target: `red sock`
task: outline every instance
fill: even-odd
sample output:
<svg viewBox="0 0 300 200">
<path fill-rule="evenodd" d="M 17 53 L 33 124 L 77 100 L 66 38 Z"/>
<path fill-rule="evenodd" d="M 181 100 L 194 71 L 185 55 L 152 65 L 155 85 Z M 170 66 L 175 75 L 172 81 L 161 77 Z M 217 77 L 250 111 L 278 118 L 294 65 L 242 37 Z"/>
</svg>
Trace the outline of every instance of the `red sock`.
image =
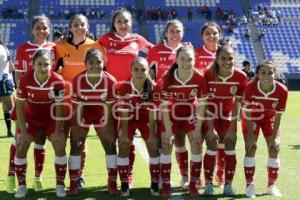
<svg viewBox="0 0 300 200">
<path fill-rule="evenodd" d="M 176 159 L 179 166 L 181 176 L 189 177 L 188 176 L 188 152 L 185 148 L 185 151 L 181 152 L 175 151 Z"/>
<path fill-rule="evenodd" d="M 268 186 L 275 184 L 277 180 L 278 176 L 278 172 L 279 168 L 268 167 Z"/>
<path fill-rule="evenodd" d="M 201 160 L 200 162 L 195 162 L 191 160 L 190 163 L 190 182 L 189 187 L 197 187 L 197 183 L 198 183 L 200 179 L 201 169 L 202 164 Z"/>
<path fill-rule="evenodd" d="M 34 151 L 35 170 L 35 177 L 40 177 L 41 175 L 41 173 L 44 167 L 45 159 L 45 149 L 44 145 L 41 145 L 35 144 Z"/>
<path fill-rule="evenodd" d="M 15 164 L 15 170 L 17 177 L 19 185 L 26 185 L 26 179 L 27 163 L 27 159 L 25 158 L 16 158 L 16 156 L 14 160 Z"/>
<path fill-rule="evenodd" d="M 117 157 L 117 167 L 119 174 L 121 182 L 122 182 L 128 183 L 128 179 L 129 163 L 129 158 L 127 157 L 128 158 L 123 158 Z"/>
<path fill-rule="evenodd" d="M 78 156 L 70 155 L 69 158 L 69 170 L 70 184 L 70 188 L 78 187 L 77 186 L 77 180 L 79 179 L 80 175 L 81 158 L 80 157 L 82 156 Z"/>
<path fill-rule="evenodd" d="M 169 188 L 170 186 L 170 182 L 171 166 L 171 155 L 167 155 L 161 154 L 160 157 L 160 175 L 162 180 L 163 186 L 163 188 Z"/>
<path fill-rule="evenodd" d="M 133 144 L 132 143 L 130 147 L 129 158 L 129 166 L 128 175 L 131 176 L 132 176 L 133 172 L 133 167 L 135 159 L 135 145 Z"/>
<path fill-rule="evenodd" d="M 221 180 L 224 184 L 224 178 L 225 162 L 225 154 L 224 147 L 222 148 L 219 147 L 217 151 L 217 157 L 216 155 L 217 163 L 217 175 L 220 181 Z"/>
<path fill-rule="evenodd" d="M 56 185 L 64 185 L 64 183 L 67 167 L 67 157 L 65 156 L 61 157 L 57 157 L 56 155 L 55 160 L 55 164 L 56 180 Z M 70 175 L 74 173 L 72 172 L 71 172 Z"/>
<path fill-rule="evenodd" d="M 112 182 L 116 183 L 117 179 L 117 169 L 115 168 L 107 168 L 108 174 L 108 182 Z"/>
<path fill-rule="evenodd" d="M 244 175 L 245 173 L 246 183 L 248 187 L 251 184 L 253 184 L 255 171 L 255 158 L 253 157 L 249 157 L 245 156 L 244 161 Z"/>
<path fill-rule="evenodd" d="M 268 186 L 275 184 L 277 180 L 278 176 L 278 171 L 280 166 L 280 162 L 279 158 L 269 158 L 268 161 Z"/>
<path fill-rule="evenodd" d="M 86 146 L 83 148 L 85 148 L 81 153 L 80 157 L 81 155 L 81 164 L 80 168 L 79 177 L 81 177 L 83 173 L 83 171 L 85 167 L 86 160 L 87 154 Z"/>
<path fill-rule="evenodd" d="M 157 183 L 159 181 L 160 169 L 160 164 L 149 164 L 150 175 L 151 177 L 151 182 L 153 182 Z"/>
<path fill-rule="evenodd" d="M 233 178 L 235 174 L 236 165 L 237 163 L 235 151 L 225 151 L 225 185 L 233 183 L 232 182 Z"/>
<path fill-rule="evenodd" d="M 13 142 L 10 147 L 9 161 L 8 170 L 8 176 L 14 176 L 15 174 L 15 169 L 14 160 L 16 149 L 15 145 Z"/>
<path fill-rule="evenodd" d="M 207 150 L 207 151 L 204 157 L 204 166 L 205 182 L 206 186 L 207 184 L 211 184 L 212 183 L 213 173 L 214 175 L 214 170 L 216 162 L 216 151 Z"/>
</svg>

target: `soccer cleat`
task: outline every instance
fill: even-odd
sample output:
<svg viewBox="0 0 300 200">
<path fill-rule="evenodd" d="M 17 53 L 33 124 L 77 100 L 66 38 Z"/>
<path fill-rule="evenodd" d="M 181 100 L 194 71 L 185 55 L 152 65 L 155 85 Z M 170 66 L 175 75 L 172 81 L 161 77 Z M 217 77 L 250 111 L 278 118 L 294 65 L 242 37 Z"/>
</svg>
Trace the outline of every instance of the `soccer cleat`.
<svg viewBox="0 0 300 200">
<path fill-rule="evenodd" d="M 275 197 L 282 197 L 282 195 L 279 190 L 275 185 L 275 184 L 271 185 L 267 188 L 267 194 L 271 195 Z"/>
<path fill-rule="evenodd" d="M 6 185 L 6 192 L 12 194 L 16 192 L 16 187 L 15 176 L 7 176 Z"/>
<path fill-rule="evenodd" d="M 181 179 L 180 183 L 180 187 L 183 189 L 188 189 L 189 187 L 189 180 L 188 176 L 182 176 Z"/>
<path fill-rule="evenodd" d="M 207 184 L 204 189 L 203 195 L 206 196 L 212 196 L 214 192 L 213 190 L 213 186 L 210 182 L 210 184 Z"/>
<path fill-rule="evenodd" d="M 66 194 L 66 189 L 64 185 L 57 185 L 56 188 L 56 196 L 59 197 L 66 197 L 67 193 Z"/>
<path fill-rule="evenodd" d="M 67 196 L 78 196 L 80 191 L 77 185 L 75 186 L 70 186 L 68 193 L 67 191 Z"/>
<path fill-rule="evenodd" d="M 25 198 L 26 194 L 27 194 L 27 190 L 26 185 L 20 185 L 17 190 L 14 196 L 16 198 Z"/>
<path fill-rule="evenodd" d="M 117 188 L 117 185 L 116 181 L 108 181 L 107 185 L 108 191 L 111 196 L 118 196 L 119 194 L 119 192 Z"/>
<path fill-rule="evenodd" d="M 253 184 L 251 184 L 247 186 L 246 191 L 246 197 L 251 198 L 255 198 L 256 196 L 255 188 Z"/>
<path fill-rule="evenodd" d="M 42 183 L 42 179 L 39 177 L 35 177 L 33 183 L 33 187 L 34 191 L 38 192 L 39 191 L 44 191 L 44 189 Z"/>
<path fill-rule="evenodd" d="M 198 191 L 198 188 L 194 186 L 195 187 L 189 187 L 189 193 L 191 198 L 194 198 L 199 196 L 200 195 Z"/>
<path fill-rule="evenodd" d="M 14 134 L 10 131 L 7 132 L 7 137 L 14 137 Z"/>
<path fill-rule="evenodd" d="M 160 195 L 159 190 L 159 186 L 158 182 L 151 182 L 150 192 L 152 196 L 159 196 Z"/>
<path fill-rule="evenodd" d="M 81 176 L 79 179 L 78 177 L 77 184 L 78 188 L 80 189 L 84 188 L 85 182 L 83 178 Z"/>
<path fill-rule="evenodd" d="M 161 196 L 166 197 L 171 197 L 171 185 L 169 184 L 163 183 L 162 187 Z"/>
<path fill-rule="evenodd" d="M 231 197 L 229 196 L 235 196 L 236 195 L 235 192 L 234 192 L 232 187 L 231 184 L 228 184 L 224 186 L 223 195 Z"/>
<path fill-rule="evenodd" d="M 127 182 L 123 182 L 122 181 L 121 186 L 120 196 L 125 197 L 129 196 L 130 195 L 129 184 Z"/>
</svg>

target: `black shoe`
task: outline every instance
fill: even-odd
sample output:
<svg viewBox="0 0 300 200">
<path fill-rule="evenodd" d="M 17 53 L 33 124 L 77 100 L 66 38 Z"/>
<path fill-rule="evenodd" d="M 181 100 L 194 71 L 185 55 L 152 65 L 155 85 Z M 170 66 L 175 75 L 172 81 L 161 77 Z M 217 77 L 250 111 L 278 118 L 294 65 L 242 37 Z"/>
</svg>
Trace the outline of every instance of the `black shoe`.
<svg viewBox="0 0 300 200">
<path fill-rule="evenodd" d="M 124 197 L 129 196 L 130 192 L 129 194 L 129 186 L 128 182 L 122 182 L 121 185 L 121 191 L 120 195 L 122 196 L 126 196 Z"/>
<path fill-rule="evenodd" d="M 14 137 L 14 134 L 10 131 L 7 132 L 7 137 Z"/>
<path fill-rule="evenodd" d="M 77 185 L 79 189 L 80 189 L 84 188 L 85 182 L 83 178 L 81 176 L 77 181 Z"/>
<path fill-rule="evenodd" d="M 152 196 L 160 196 L 159 190 L 159 186 L 158 182 L 151 182 L 150 192 Z"/>
</svg>

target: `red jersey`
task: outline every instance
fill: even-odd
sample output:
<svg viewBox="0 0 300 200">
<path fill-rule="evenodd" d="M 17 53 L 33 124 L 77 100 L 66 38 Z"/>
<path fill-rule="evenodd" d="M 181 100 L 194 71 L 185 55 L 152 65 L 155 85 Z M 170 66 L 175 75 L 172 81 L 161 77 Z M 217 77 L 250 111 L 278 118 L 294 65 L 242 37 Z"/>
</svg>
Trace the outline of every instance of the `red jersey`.
<svg viewBox="0 0 300 200">
<path fill-rule="evenodd" d="M 106 67 L 108 72 L 114 76 L 118 81 L 125 80 L 131 76 L 131 72 L 130 68 L 133 60 L 138 57 L 139 50 L 147 53 L 152 46 L 154 46 L 141 36 L 137 34 L 130 34 L 126 37 L 121 37 L 113 33 L 107 33 L 97 40 L 106 50 L 107 56 L 107 63 Z"/>
<path fill-rule="evenodd" d="M 116 82 L 115 78 L 106 72 L 105 71 L 101 72 L 102 75 L 98 83 L 94 85 L 90 83 L 87 77 L 87 71 L 84 71 L 76 76 L 73 80 L 73 84 L 72 101 L 75 103 L 83 103 L 83 118 L 93 117 L 97 115 L 103 115 L 103 103 L 110 103 L 114 102 L 115 88 Z"/>
<path fill-rule="evenodd" d="M 18 100 L 26 101 L 25 104 L 25 111 L 24 109 L 25 116 L 25 120 L 29 121 L 37 126 L 47 127 L 50 121 L 55 120 L 51 116 L 51 105 L 56 101 L 62 101 L 64 96 L 65 88 L 65 83 L 62 77 L 54 72 L 51 71 L 48 78 L 44 83 L 40 84 L 40 82 L 36 79 L 34 71 L 31 71 L 22 76 L 18 84 L 17 95 Z"/>
<path fill-rule="evenodd" d="M 52 52 L 52 70 L 54 70 L 56 66 L 56 47 L 55 43 L 46 41 L 41 45 L 34 44 L 28 41 L 29 42 L 24 43 L 18 47 L 16 57 L 15 67 L 15 71 L 25 74 L 33 69 L 33 65 L 32 58 L 38 49 L 39 50 L 43 49 L 48 50 Z"/>
<path fill-rule="evenodd" d="M 260 87 L 260 81 L 256 79 L 256 80 L 251 81 L 247 86 L 245 90 L 245 100 L 243 104 L 244 109 L 250 110 L 254 112 L 252 112 L 252 116 L 259 116 L 263 113 L 264 118 L 270 118 L 274 116 L 276 112 L 281 113 L 285 111 L 288 94 L 288 89 L 282 84 L 277 81 L 274 81 L 274 86 L 272 91 L 268 93 L 263 92 Z"/>
<path fill-rule="evenodd" d="M 192 114 L 191 106 L 192 106 L 196 103 L 196 99 L 203 99 L 207 97 L 207 84 L 204 76 L 202 73 L 195 70 L 191 75 L 189 79 L 184 82 L 180 81 L 177 76 L 177 70 L 175 70 L 172 80 L 171 80 L 169 85 L 166 90 L 160 85 L 161 93 L 161 100 L 168 101 L 169 109 L 175 106 L 174 111 L 177 116 L 188 116 Z M 164 83 L 163 82 L 158 84 Z"/>
<path fill-rule="evenodd" d="M 148 99 L 152 99 L 152 97 L 147 96 L 149 95 L 153 95 L 151 94 L 142 93 L 142 91 L 138 91 L 135 87 L 131 79 L 127 79 L 126 81 L 120 82 L 117 88 L 117 92 L 118 100 L 119 103 L 118 108 L 119 110 L 124 109 L 128 109 L 129 113 L 129 115 L 133 117 L 132 120 L 138 120 L 139 122 L 143 122 L 148 123 L 149 121 L 149 110 L 155 108 L 154 103 L 150 101 L 145 100 Z M 151 87 L 153 91 L 153 83 L 150 87 Z"/>
<path fill-rule="evenodd" d="M 204 71 L 206 70 L 209 65 L 213 62 L 216 56 L 216 52 L 211 52 L 206 49 L 204 45 L 203 47 L 197 48 L 195 51 L 195 58 L 196 64 L 195 62 L 195 67 Z"/>
<path fill-rule="evenodd" d="M 174 62 L 176 58 L 176 53 L 179 48 L 183 46 L 187 46 L 192 44 L 190 43 L 180 43 L 178 47 L 174 48 L 168 46 L 165 40 L 164 41 L 158 44 L 151 48 L 148 54 L 148 61 L 150 69 L 152 69 L 154 67 L 156 74 L 156 80 L 158 80 L 161 78 L 165 71 L 167 71 L 171 66 Z"/>
<path fill-rule="evenodd" d="M 217 112 L 214 114 L 218 114 L 218 116 L 222 113 L 229 113 L 232 111 L 235 99 L 235 97 L 242 97 L 247 83 L 247 78 L 246 74 L 239 69 L 235 67 L 233 67 L 232 72 L 228 77 L 224 78 L 220 76 L 216 77 L 214 73 L 211 69 L 209 69 L 205 71 L 205 75 L 208 85 L 208 102 L 215 104 L 212 106 L 208 106 L 209 110 L 213 112 Z M 220 110 L 216 111 L 215 108 Z"/>
</svg>

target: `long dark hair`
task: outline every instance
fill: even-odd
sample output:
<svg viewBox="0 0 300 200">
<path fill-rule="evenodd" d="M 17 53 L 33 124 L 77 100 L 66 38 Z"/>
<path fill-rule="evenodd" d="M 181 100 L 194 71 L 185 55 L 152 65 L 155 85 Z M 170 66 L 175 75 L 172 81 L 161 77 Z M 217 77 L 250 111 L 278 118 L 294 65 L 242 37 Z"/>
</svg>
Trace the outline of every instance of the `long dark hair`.
<svg viewBox="0 0 300 200">
<path fill-rule="evenodd" d="M 176 19 L 172 19 L 172 20 L 167 21 L 164 27 L 164 29 L 162 33 L 161 32 L 161 37 L 159 42 L 163 42 L 161 41 L 165 40 L 167 41 L 166 33 L 169 27 L 169 26 L 173 25 L 177 25 L 177 26 L 181 27 L 183 34 L 184 36 L 184 28 L 183 24 L 180 20 Z"/>
<path fill-rule="evenodd" d="M 163 86 L 162 89 L 165 90 L 168 88 L 174 78 L 174 73 L 175 71 L 178 67 L 178 65 L 176 61 L 171 65 L 171 66 L 167 72 L 165 73 L 164 74 L 162 78 L 162 82 Z M 182 51 L 186 51 L 190 50 L 194 51 L 194 48 L 190 45 L 186 45 L 181 47 L 177 50 L 176 55 L 176 60 L 178 57 L 180 52 Z"/>
<path fill-rule="evenodd" d="M 111 24 L 110 28 L 109 33 L 115 33 L 116 31 L 116 29 L 114 25 L 115 20 L 118 15 L 119 14 L 125 12 L 123 13 L 128 13 L 130 17 L 131 22 L 133 21 L 132 14 L 131 15 L 130 11 L 123 7 L 122 7 L 118 9 L 112 13 L 111 20 Z"/>
<path fill-rule="evenodd" d="M 224 51 L 230 51 L 234 52 L 233 48 L 231 46 L 227 45 L 223 46 L 222 46 L 217 49 L 216 53 L 216 57 L 210 68 L 213 72 L 215 75 L 215 77 L 219 77 L 218 76 L 220 72 L 220 67 L 218 63 L 217 62 L 217 61 L 219 57 L 221 52 Z"/>
<path fill-rule="evenodd" d="M 211 27 L 215 27 L 218 31 L 221 37 L 222 31 L 222 30 L 220 26 L 215 22 L 214 21 L 210 21 L 210 22 L 205 23 L 202 28 L 200 32 L 201 33 L 201 37 L 203 37 L 204 32 L 206 28 Z"/>
</svg>

